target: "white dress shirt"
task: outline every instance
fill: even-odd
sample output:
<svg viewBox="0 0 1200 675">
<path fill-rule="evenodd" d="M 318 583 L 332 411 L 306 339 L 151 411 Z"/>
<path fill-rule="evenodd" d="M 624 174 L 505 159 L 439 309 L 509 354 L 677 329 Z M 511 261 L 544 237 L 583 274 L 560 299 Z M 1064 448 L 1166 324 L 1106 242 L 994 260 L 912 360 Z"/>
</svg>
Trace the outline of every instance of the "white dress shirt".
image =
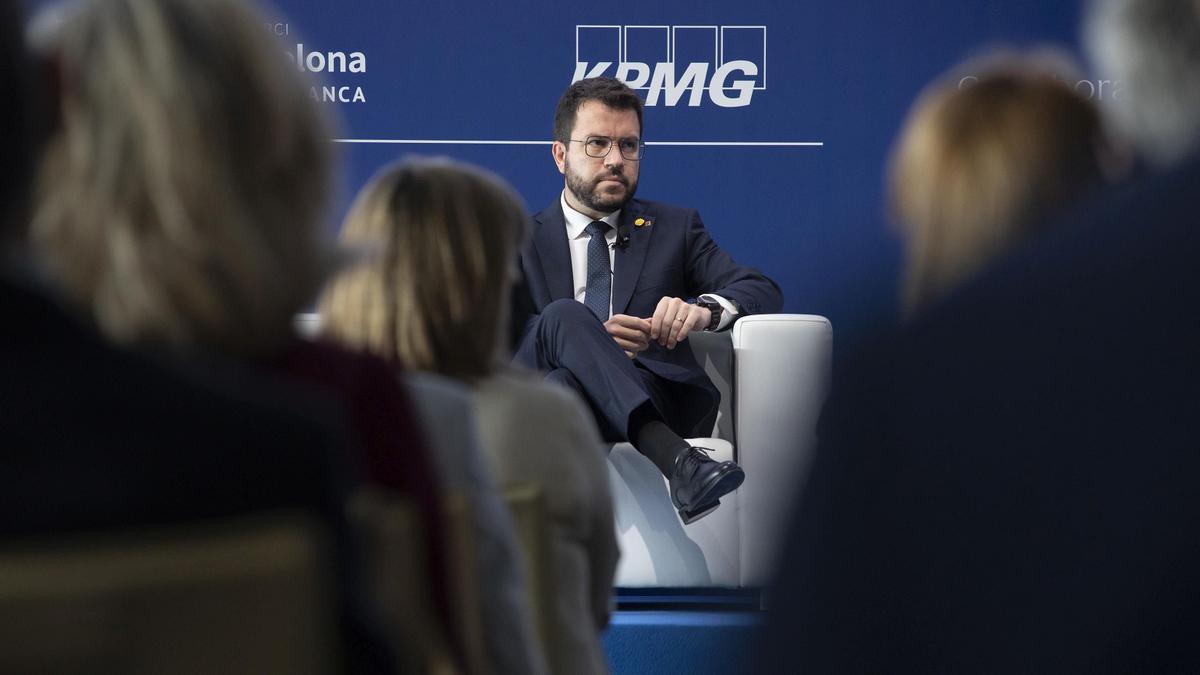
<svg viewBox="0 0 1200 675">
<path fill-rule="evenodd" d="M 594 219 L 575 210 L 566 202 L 565 191 L 559 195 L 566 226 L 572 271 L 573 297 L 580 302 L 584 302 L 586 291 L 588 248 L 591 236 L 585 229 Z M 729 326 L 739 314 L 732 302 L 718 295 L 705 292 L 699 299 L 720 304 L 724 311 L 716 330 L 721 330 Z M 604 215 L 600 220 L 611 226 L 605 235 L 609 253 L 610 276 L 614 265 L 617 230 L 620 214 L 619 210 Z M 612 316 L 611 295 L 609 301 L 609 316 Z"/>
</svg>

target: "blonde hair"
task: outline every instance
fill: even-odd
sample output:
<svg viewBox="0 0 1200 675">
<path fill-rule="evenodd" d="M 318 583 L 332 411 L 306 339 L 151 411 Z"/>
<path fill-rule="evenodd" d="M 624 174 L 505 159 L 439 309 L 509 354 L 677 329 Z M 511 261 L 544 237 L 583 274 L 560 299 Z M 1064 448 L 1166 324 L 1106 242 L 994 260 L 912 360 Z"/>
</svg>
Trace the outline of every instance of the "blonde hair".
<svg viewBox="0 0 1200 675">
<path fill-rule="evenodd" d="M 1042 56 L 1025 60 L 994 56 L 986 62 L 967 65 L 968 77 L 955 76 L 935 83 L 920 96 L 910 113 L 890 163 L 889 184 L 891 208 L 906 238 L 906 270 L 903 282 L 903 302 L 909 314 L 936 299 L 1001 255 L 1039 231 L 1048 216 L 1100 181 L 1104 138 L 1095 106 L 1072 89 L 1059 62 Z"/>
<path fill-rule="evenodd" d="M 50 272 L 70 296 L 89 310 L 102 330 L 116 341 L 182 347 L 206 346 L 241 355 L 257 355 L 273 349 L 291 334 L 291 316 L 312 300 L 331 266 L 331 253 L 320 226 L 326 206 L 331 169 L 330 130 L 299 71 L 287 61 L 282 44 L 263 30 L 264 18 L 241 0 L 88 0 L 70 10 L 49 39 L 63 72 L 62 126 L 49 145 L 41 173 L 32 236 Z"/>
<path fill-rule="evenodd" d="M 526 216 L 522 202 L 502 179 L 481 169 L 446 159 L 410 160 L 381 170 L 359 194 L 342 228 L 341 241 L 348 246 L 367 250 L 368 257 L 362 264 L 340 276 L 325 292 L 321 304 L 323 330 L 334 339 L 398 362 L 409 369 L 434 372 L 471 382 L 495 371 L 504 321 L 508 318 L 508 296 L 516 264 L 517 247 L 524 236 Z"/>
</svg>

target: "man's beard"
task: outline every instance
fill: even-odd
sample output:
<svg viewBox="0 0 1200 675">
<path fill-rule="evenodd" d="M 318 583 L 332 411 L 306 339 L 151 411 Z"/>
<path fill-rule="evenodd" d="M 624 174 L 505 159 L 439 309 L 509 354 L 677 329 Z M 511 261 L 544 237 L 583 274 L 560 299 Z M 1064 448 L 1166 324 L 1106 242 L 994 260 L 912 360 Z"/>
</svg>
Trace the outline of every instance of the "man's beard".
<svg viewBox="0 0 1200 675">
<path fill-rule="evenodd" d="M 565 165 L 566 186 L 581 204 L 594 211 L 601 213 L 607 213 L 619 210 L 632 198 L 636 191 L 637 185 L 636 180 L 632 181 L 622 173 L 609 172 L 598 176 L 589 182 L 571 170 L 569 161 Z M 607 196 L 598 191 L 600 182 L 610 178 L 618 180 L 627 188 L 622 196 Z"/>
</svg>

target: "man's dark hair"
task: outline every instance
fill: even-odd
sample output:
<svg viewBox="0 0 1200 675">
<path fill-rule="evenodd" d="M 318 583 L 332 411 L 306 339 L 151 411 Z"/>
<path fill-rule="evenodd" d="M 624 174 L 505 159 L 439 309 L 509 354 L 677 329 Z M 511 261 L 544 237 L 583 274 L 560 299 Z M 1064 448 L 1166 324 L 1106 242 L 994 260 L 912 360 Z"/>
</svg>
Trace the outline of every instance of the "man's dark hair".
<svg viewBox="0 0 1200 675">
<path fill-rule="evenodd" d="M 579 80 L 570 85 L 560 98 L 556 109 L 554 123 L 554 139 L 567 144 L 575 124 L 578 110 L 582 104 L 588 101 L 597 101 L 610 108 L 618 110 L 632 110 L 636 112 L 640 134 L 643 128 L 643 105 L 641 100 L 633 90 L 620 80 L 607 77 L 596 77 Z"/>
<path fill-rule="evenodd" d="M 14 232 L 24 220 L 33 165 L 34 142 L 31 136 L 30 112 L 32 92 L 30 86 L 29 60 L 26 52 L 20 3 L 15 0 L 0 0 L 0 90 L 6 94 L 7 102 L 0 106 L 0 137 L 4 145 L 0 159 L 0 241 L 19 234 Z"/>
</svg>

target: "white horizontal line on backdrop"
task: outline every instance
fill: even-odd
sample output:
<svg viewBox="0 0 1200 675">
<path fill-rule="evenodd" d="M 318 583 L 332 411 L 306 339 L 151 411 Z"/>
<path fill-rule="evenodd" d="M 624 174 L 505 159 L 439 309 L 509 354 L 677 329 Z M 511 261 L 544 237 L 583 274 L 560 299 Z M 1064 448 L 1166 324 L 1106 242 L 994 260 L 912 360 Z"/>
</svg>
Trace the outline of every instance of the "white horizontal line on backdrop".
<svg viewBox="0 0 1200 675">
<path fill-rule="evenodd" d="M 431 139 L 371 139 L 343 138 L 333 140 L 337 143 L 356 144 L 401 144 L 424 145 L 550 145 L 553 141 L 531 140 L 499 140 Z M 681 141 L 647 141 L 645 145 L 652 146 L 767 147 L 823 147 L 825 143 L 816 141 Z"/>
</svg>

